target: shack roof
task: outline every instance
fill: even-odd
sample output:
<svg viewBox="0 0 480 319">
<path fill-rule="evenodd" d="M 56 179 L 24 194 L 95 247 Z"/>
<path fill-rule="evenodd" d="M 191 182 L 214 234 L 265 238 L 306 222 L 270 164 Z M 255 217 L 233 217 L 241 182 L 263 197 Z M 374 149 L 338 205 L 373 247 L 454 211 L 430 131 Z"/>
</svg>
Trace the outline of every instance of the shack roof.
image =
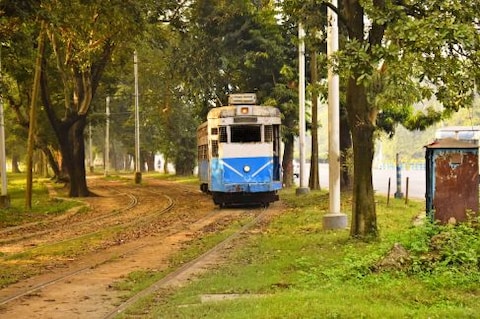
<svg viewBox="0 0 480 319">
<path fill-rule="evenodd" d="M 433 142 L 429 144 L 424 146 L 426 148 L 436 149 L 459 148 L 463 148 L 474 149 L 479 147 L 476 141 L 472 141 L 460 140 L 452 138 L 446 138 L 444 139 L 437 139 Z"/>
</svg>

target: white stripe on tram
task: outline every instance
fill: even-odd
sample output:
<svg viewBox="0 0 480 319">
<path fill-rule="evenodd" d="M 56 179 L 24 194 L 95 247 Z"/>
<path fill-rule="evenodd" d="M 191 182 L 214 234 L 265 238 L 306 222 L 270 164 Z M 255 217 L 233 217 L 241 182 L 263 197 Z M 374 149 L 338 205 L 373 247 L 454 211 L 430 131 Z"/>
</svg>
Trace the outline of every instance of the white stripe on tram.
<svg viewBox="0 0 480 319">
<path fill-rule="evenodd" d="M 257 175 L 264 169 L 269 165 L 273 163 L 273 160 L 270 160 L 270 161 L 266 163 L 255 172 L 252 175 L 252 177 L 255 177 Z"/>
</svg>

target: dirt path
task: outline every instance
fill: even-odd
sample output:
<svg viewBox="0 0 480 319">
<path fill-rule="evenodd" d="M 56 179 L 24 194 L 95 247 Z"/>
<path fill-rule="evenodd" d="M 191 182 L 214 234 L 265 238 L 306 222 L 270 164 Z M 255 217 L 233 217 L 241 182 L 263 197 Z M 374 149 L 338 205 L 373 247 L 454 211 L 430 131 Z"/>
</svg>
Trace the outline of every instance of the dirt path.
<svg viewBox="0 0 480 319">
<path fill-rule="evenodd" d="M 146 186 L 138 187 L 132 186 L 134 193 L 138 195 L 138 204 L 128 212 L 128 216 L 140 216 L 149 212 L 159 203 L 158 191 L 172 197 L 176 205 L 169 214 L 152 223 L 145 224 L 141 229 L 136 228 L 132 233 L 125 233 L 122 238 L 104 245 L 104 249 L 97 249 L 88 254 L 69 260 L 49 265 L 41 275 L 23 280 L 0 291 L 0 300 L 12 299 L 0 305 L 0 318 L 103 318 L 122 302 L 122 293 L 111 288 L 114 283 L 121 280 L 133 271 L 146 270 L 157 271 L 167 268 L 167 259 L 205 231 L 211 231 L 215 224 L 235 216 L 235 210 L 220 211 L 216 209 L 208 196 L 202 194 L 193 186 L 180 186 L 176 183 L 153 181 L 144 182 Z M 124 205 L 124 201 L 111 199 L 118 195 L 105 193 L 102 197 L 84 199 L 91 205 L 93 213 L 84 215 L 90 217 L 100 214 L 99 209 L 107 213 L 115 210 Z M 15 298 L 16 294 L 30 291 L 27 295 Z M 102 187 L 101 182 L 97 181 L 93 189 Z M 101 224 L 91 223 L 91 227 L 105 227 Z M 58 279 L 62 274 L 68 277 Z M 61 239 L 63 234 L 55 234 Z M 69 229 L 65 227 L 65 232 L 70 233 Z M 126 215 L 120 218 L 127 219 Z"/>
</svg>

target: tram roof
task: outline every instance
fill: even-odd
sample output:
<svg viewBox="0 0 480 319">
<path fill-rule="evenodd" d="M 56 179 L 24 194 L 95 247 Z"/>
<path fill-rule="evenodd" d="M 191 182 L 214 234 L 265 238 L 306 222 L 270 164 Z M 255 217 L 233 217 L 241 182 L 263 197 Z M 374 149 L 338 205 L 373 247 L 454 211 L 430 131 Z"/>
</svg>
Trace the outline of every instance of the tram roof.
<svg viewBox="0 0 480 319">
<path fill-rule="evenodd" d="M 280 117 L 280 111 L 276 108 L 271 106 L 255 105 L 234 105 L 232 106 L 224 106 L 211 109 L 208 114 L 208 119 L 223 118 L 241 116 L 237 114 L 237 109 L 241 107 L 247 107 L 251 108 L 251 113 L 249 113 L 249 116 L 270 117 Z"/>
</svg>

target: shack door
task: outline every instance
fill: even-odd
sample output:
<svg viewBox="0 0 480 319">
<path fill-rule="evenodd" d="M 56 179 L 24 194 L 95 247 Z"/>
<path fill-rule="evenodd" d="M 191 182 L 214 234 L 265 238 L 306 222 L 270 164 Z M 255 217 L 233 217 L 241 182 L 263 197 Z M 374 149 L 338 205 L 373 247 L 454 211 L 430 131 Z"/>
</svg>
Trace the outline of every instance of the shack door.
<svg viewBox="0 0 480 319">
<path fill-rule="evenodd" d="M 435 220 L 437 220 L 444 224 L 450 221 L 461 222 L 466 220 L 468 212 L 478 213 L 479 183 L 478 146 L 473 144 L 456 140 L 445 139 L 437 141 L 427 146 L 427 173 L 432 175 L 427 177 L 427 213 Z"/>
</svg>

